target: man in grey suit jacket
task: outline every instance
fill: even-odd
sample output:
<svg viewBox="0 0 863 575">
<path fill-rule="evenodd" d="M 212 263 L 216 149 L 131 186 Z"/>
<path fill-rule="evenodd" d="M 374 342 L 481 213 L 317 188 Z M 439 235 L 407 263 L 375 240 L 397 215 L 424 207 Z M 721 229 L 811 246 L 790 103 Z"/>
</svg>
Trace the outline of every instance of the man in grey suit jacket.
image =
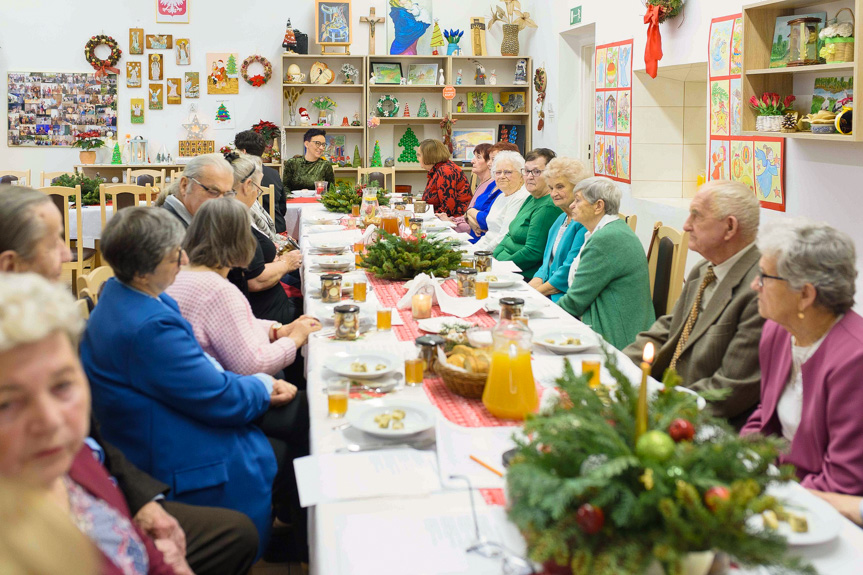
<svg viewBox="0 0 863 575">
<path fill-rule="evenodd" d="M 683 385 L 697 392 L 706 389 L 727 388 L 732 391 L 726 398 L 711 404 L 712 412 L 739 429 L 759 400 L 760 394 L 759 342 L 764 321 L 758 313 L 757 295 L 749 286 L 758 273 L 760 254 L 754 244 L 759 226 L 759 204 L 749 188 L 739 183 L 720 180 L 703 185 L 692 200 L 684 230 L 690 233 L 689 248 L 706 258 L 694 267 L 688 276 L 684 289 L 671 314 L 659 318 L 648 331 L 640 333 L 635 342 L 622 351 L 635 362 L 640 362 L 646 342 L 653 342 L 657 351 L 651 374 L 659 380 L 667 368 L 674 366 L 683 380 Z M 692 315 L 695 319 L 687 333 L 686 324 Z"/>
</svg>

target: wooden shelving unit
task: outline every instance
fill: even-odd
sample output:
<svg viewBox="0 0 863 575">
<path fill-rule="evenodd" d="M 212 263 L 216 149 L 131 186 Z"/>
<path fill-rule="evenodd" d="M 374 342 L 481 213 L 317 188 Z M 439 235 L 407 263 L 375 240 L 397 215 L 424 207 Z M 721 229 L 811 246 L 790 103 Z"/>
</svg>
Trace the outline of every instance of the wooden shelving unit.
<svg viewBox="0 0 863 575">
<path fill-rule="evenodd" d="M 863 124 L 856 113 L 853 117 L 853 131 L 852 135 L 832 134 L 814 134 L 810 132 L 783 133 L 779 132 L 755 132 L 755 112 L 747 105 L 751 96 L 760 97 L 763 92 L 774 92 L 783 96 L 794 93 L 794 78 L 804 74 L 830 76 L 849 76 L 858 77 L 860 61 L 863 56 L 863 45 L 859 18 L 863 13 L 863 0 L 847 0 L 843 3 L 827 2 L 820 0 L 766 0 L 743 7 L 744 32 L 743 36 L 744 52 L 742 80 L 743 94 L 743 134 L 749 136 L 764 136 L 835 142 L 841 143 L 846 142 L 863 141 Z M 828 18 L 832 18 L 838 9 L 847 6 L 858 16 L 853 36 L 859 40 L 855 44 L 854 62 L 782 68 L 769 68 L 776 17 L 827 10 Z"/>
</svg>

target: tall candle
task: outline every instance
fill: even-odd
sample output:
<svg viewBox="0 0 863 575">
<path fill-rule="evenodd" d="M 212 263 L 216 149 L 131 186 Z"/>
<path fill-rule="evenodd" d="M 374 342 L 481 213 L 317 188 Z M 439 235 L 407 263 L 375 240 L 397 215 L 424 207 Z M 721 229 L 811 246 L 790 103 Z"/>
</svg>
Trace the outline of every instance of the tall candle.
<svg viewBox="0 0 863 575">
<path fill-rule="evenodd" d="M 641 435 L 647 431 L 648 419 L 647 384 L 651 369 L 651 364 L 654 358 L 654 346 L 652 342 L 648 342 L 645 346 L 643 354 L 643 362 L 641 363 L 642 377 L 636 410 L 635 429 L 635 441 L 637 442 Z"/>
</svg>

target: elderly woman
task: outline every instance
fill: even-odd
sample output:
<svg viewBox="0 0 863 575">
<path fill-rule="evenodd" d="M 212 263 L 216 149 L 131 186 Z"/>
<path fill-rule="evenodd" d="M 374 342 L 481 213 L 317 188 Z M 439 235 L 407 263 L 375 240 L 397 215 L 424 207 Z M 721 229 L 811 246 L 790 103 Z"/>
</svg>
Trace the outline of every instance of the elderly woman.
<svg viewBox="0 0 863 575">
<path fill-rule="evenodd" d="M 472 197 L 464 216 L 450 217 L 443 212 L 438 215 L 439 219 L 455 222 L 455 232 L 468 233 L 472 230 L 467 218 L 471 216 L 476 219 L 477 214 L 483 212 L 487 215 L 488 208 L 501 192 L 495 188 L 490 168 L 489 155 L 492 145 L 487 143 L 481 143 L 473 150 L 472 167 L 472 173 L 475 178 L 476 186 Z"/>
<path fill-rule="evenodd" d="M 335 182 L 334 173 L 331 162 L 323 158 L 326 145 L 326 133 L 323 129 L 313 128 L 305 132 L 303 139 L 305 153 L 301 156 L 296 156 L 285 161 L 283 165 L 283 189 L 289 191 L 308 189 L 315 189 L 315 181 L 327 181 L 329 186 L 333 186 Z"/>
<path fill-rule="evenodd" d="M 427 139 L 421 142 L 417 154 L 417 158 L 421 168 L 428 171 L 427 180 L 427 185 L 422 198 L 426 203 L 432 206 L 435 212 L 441 212 L 450 217 L 463 216 L 471 199 L 470 185 L 461 168 L 452 162 L 450 153 L 446 146 L 438 140 Z"/>
<path fill-rule="evenodd" d="M 593 177 L 582 180 L 575 188 L 574 199 L 570 207 L 573 219 L 587 228 L 583 247 L 570 268 L 568 291 L 557 303 L 570 314 L 579 318 L 613 346 L 621 350 L 634 341 L 638 333 L 650 327 L 655 319 L 650 293 L 649 274 L 644 249 L 635 234 L 617 215 L 622 192 L 614 181 L 604 177 Z"/>
<path fill-rule="evenodd" d="M 847 235 L 823 224 L 801 220 L 781 223 L 760 236 L 757 245 L 761 253 L 760 272 L 751 285 L 758 294 L 758 311 L 766 320 L 759 347 L 761 371 L 761 401 L 741 431 L 743 435 L 755 432 L 785 437 L 790 443 L 790 450 L 780 458 L 780 462 L 793 464 L 803 487 L 842 494 L 863 495 L 863 419 L 858 415 L 863 398 L 860 376 L 863 371 L 863 318 L 853 311 L 856 273 L 854 244 Z"/>
<path fill-rule="evenodd" d="M 587 228 L 573 219 L 572 205 L 575 195 L 575 185 L 590 176 L 590 172 L 581 160 L 559 157 L 550 161 L 544 171 L 544 178 L 554 205 L 563 211 L 551 227 L 547 238 L 542 265 L 528 284 L 557 303 L 569 287 L 569 271 L 572 263 L 584 244 Z"/>
<path fill-rule="evenodd" d="M 474 251 L 484 250 L 493 251 L 507 233 L 510 225 L 524 203 L 530 195 L 525 186 L 521 171 L 524 167 L 524 158 L 516 152 L 508 151 L 501 151 L 495 156 L 492 166 L 492 174 L 495 179 L 495 184 L 502 193 L 493 203 L 486 219 L 487 230 L 481 237 L 477 237 L 472 240 Z"/>
<path fill-rule="evenodd" d="M 0 274 L 0 410 L 0 475 L 27 485 L 46 496 L 63 511 L 100 552 L 101 574 L 121 575 L 131 574 L 175 574 L 152 541 L 134 522 L 122 494 L 86 442 L 90 413 L 90 389 L 76 353 L 77 341 L 83 326 L 69 291 L 36 275 L 28 274 Z M 15 519 L 12 524 L 19 527 L 28 522 Z"/>
<path fill-rule="evenodd" d="M 54 204 L 50 196 L 24 186 L 0 186 L 0 272 L 34 272 L 53 281 L 59 280 L 62 274 L 62 264 L 71 261 L 71 253 L 64 240 L 63 216 Z"/>
<path fill-rule="evenodd" d="M 554 153 L 549 150 L 542 149 L 529 152 L 525 160 L 525 169 L 521 172 L 530 179 L 524 183 L 530 195 L 522 205 L 510 225 L 507 232 L 493 252 L 494 257 L 501 261 L 511 261 L 518 265 L 524 278 L 530 281 L 542 263 L 550 228 L 561 214 L 561 209 L 551 200 L 549 188 L 543 182 L 541 173 L 545 167 L 547 157 Z M 533 173 L 537 170 L 541 171 L 538 176 Z"/>
<path fill-rule="evenodd" d="M 191 325 L 183 318 L 174 299 L 163 293 L 173 282 L 180 269 L 188 261 L 181 245 L 185 233 L 180 223 L 163 209 L 135 207 L 118 211 L 104 228 L 101 239 L 103 256 L 116 275 L 106 283 L 97 307 L 92 313 L 81 346 L 82 361 L 93 390 L 93 404 L 105 437 L 120 449 L 136 465 L 172 487 L 169 498 L 196 505 L 209 505 L 242 511 L 256 524 L 262 543 L 267 540 L 271 518 L 272 488 L 278 465 L 269 441 L 259 427 L 275 407 L 290 404 L 297 394 L 296 387 L 265 374 L 243 376 L 226 371 L 200 348 Z"/>
<path fill-rule="evenodd" d="M 230 197 L 205 203 L 196 215 L 186 234 L 183 245 L 189 259 L 189 265 L 184 267 L 166 293 L 175 299 L 182 314 L 192 326 L 197 340 L 203 349 L 229 371 L 249 375 L 262 372 L 274 374 L 295 361 L 297 349 L 306 343 L 309 333 L 320 329 L 320 324 L 316 319 L 304 316 L 287 325 L 255 317 L 248 301 L 238 289 L 225 278 L 232 267 L 246 268 L 259 245 L 252 234 L 249 213 L 244 205 Z"/>
<path fill-rule="evenodd" d="M 165 189 L 156 200 L 156 204 L 170 212 L 187 228 L 192 218 L 203 203 L 211 199 L 222 197 L 232 190 L 232 174 L 230 167 L 221 154 L 207 154 L 195 157 L 186 165 L 180 178 Z"/>
<path fill-rule="evenodd" d="M 248 299 L 255 317 L 274 321 L 280 324 L 290 324 L 302 314 L 302 299 L 297 295 L 290 298 L 280 282 L 285 275 L 298 269 L 302 262 L 302 254 L 297 250 L 280 255 L 277 247 L 264 232 L 257 228 L 253 223 L 251 229 L 257 243 L 254 257 L 245 269 L 236 268 L 229 273 L 228 279 L 242 291 Z M 233 153 L 227 155 L 234 174 L 233 190 L 238 200 L 251 211 L 262 191 L 260 185 L 263 175 L 260 158 L 250 155 Z"/>
</svg>

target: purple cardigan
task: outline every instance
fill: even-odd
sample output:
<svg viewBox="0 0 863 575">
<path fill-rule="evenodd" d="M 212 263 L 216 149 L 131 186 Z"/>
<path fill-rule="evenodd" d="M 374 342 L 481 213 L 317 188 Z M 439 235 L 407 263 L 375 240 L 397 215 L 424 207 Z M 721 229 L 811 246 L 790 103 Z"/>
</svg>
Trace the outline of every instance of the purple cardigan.
<svg viewBox="0 0 863 575">
<path fill-rule="evenodd" d="M 863 495 L 863 381 L 863 317 L 850 310 L 830 331 L 814 355 L 802 365 L 803 383 L 802 419 L 788 452 L 780 457 L 780 462 L 794 464 L 803 487 L 825 491 L 856 495 Z M 790 376 L 791 364 L 791 334 L 775 322 L 767 321 L 763 329 L 759 350 L 762 378 L 760 403 L 741 431 L 741 435 L 758 432 L 767 435 L 781 435 L 781 428 L 776 410 L 778 402 Z"/>
</svg>

